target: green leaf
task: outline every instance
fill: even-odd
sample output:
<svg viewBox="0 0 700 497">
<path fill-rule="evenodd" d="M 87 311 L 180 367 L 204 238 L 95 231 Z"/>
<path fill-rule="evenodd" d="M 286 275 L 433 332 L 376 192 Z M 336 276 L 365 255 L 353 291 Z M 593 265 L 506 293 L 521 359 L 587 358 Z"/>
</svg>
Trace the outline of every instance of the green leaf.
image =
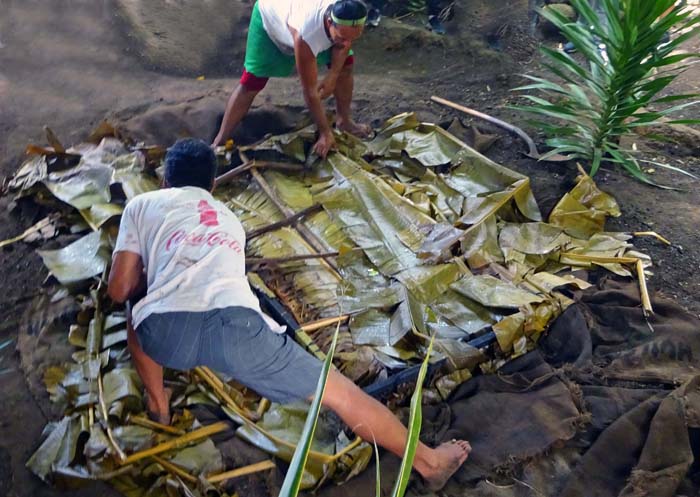
<svg viewBox="0 0 700 497">
<path fill-rule="evenodd" d="M 469 298 L 487 307 L 504 308 L 516 309 L 522 306 L 543 301 L 543 297 L 539 296 L 517 287 L 511 283 L 505 282 L 489 275 L 480 275 L 476 276 L 468 276 L 451 285 L 452 289 Z"/>
<path fill-rule="evenodd" d="M 78 283 L 103 273 L 111 255 L 104 236 L 101 232 L 95 231 L 81 238 L 64 248 L 56 250 L 41 250 L 37 251 L 47 268 L 62 284 L 67 286 Z"/>
<path fill-rule="evenodd" d="M 434 337 L 432 337 L 429 344 L 425 357 L 421 365 L 416 383 L 415 389 L 411 398 L 408 426 L 407 440 L 398 475 L 392 493 L 392 497 L 403 497 L 407 488 L 419 439 L 422 422 L 422 388 L 426 378 L 429 360 L 432 352 Z"/>
<path fill-rule="evenodd" d="M 303 480 L 304 470 L 315 432 L 322 401 L 337 342 L 339 328 L 339 324 L 334 334 L 332 342 L 323 365 L 316 389 L 299 442 L 294 452 L 291 462 L 278 497 L 296 497 L 301 489 Z"/>
</svg>

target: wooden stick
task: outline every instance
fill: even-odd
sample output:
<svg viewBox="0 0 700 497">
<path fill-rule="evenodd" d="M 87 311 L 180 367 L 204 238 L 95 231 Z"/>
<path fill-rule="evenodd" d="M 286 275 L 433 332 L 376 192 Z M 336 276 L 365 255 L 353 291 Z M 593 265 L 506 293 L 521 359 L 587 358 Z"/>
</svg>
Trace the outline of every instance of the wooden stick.
<svg viewBox="0 0 700 497">
<path fill-rule="evenodd" d="M 270 400 L 266 398 L 261 398 L 260 402 L 256 411 L 256 413 L 260 419 L 262 418 L 265 413 L 269 408 L 271 404 Z"/>
<path fill-rule="evenodd" d="M 183 479 L 192 484 L 197 484 L 197 478 L 187 472 L 182 468 L 154 454 L 153 459 L 165 469 L 171 473 L 178 476 Z"/>
<path fill-rule="evenodd" d="M 667 245 L 672 245 L 670 241 L 665 238 L 654 231 L 643 231 L 641 232 L 633 232 L 632 235 L 636 237 L 643 236 L 651 236 L 655 238 L 663 243 Z"/>
<path fill-rule="evenodd" d="M 230 181 L 235 177 L 253 168 L 266 168 L 293 171 L 303 171 L 304 166 L 300 164 L 286 163 L 282 162 L 262 161 L 250 160 L 221 175 L 215 179 L 215 186 L 219 186 Z"/>
<path fill-rule="evenodd" d="M 639 282 L 641 300 L 644 312 L 646 318 L 654 313 L 649 295 L 645 277 L 643 264 L 641 259 L 638 259 L 636 263 L 636 269 Z"/>
<path fill-rule="evenodd" d="M 271 469 L 276 467 L 275 463 L 271 460 L 267 460 L 239 468 L 238 468 L 219 474 L 207 477 L 207 481 L 213 484 L 262 471 Z"/>
<path fill-rule="evenodd" d="M 119 463 L 123 465 L 127 463 L 127 456 L 117 443 L 110 428 L 108 414 L 104 398 L 104 394 L 102 378 L 102 374 L 100 372 L 97 379 L 98 387 L 98 400 L 103 420 L 104 420 L 107 437 L 115 453 Z"/>
<path fill-rule="evenodd" d="M 221 421 L 195 430 L 175 439 L 162 443 L 154 447 L 134 453 L 128 456 L 124 461 L 119 461 L 122 465 L 131 463 L 178 448 L 214 434 L 230 429 L 230 425 L 226 422 Z"/>
<path fill-rule="evenodd" d="M 128 414 L 125 422 L 136 425 L 164 432 L 171 434 L 180 436 L 185 434 L 186 432 L 183 430 L 156 422 L 141 416 L 136 416 Z"/>
<path fill-rule="evenodd" d="M 255 413 L 240 405 L 229 393 L 226 389 L 226 385 L 207 367 L 196 367 L 195 372 L 211 387 L 221 400 L 222 400 L 238 415 L 253 421 L 257 421 L 259 418 Z"/>
<path fill-rule="evenodd" d="M 314 331 L 325 327 L 331 325 L 346 321 L 350 317 L 349 313 L 344 315 L 336 316 L 337 317 L 326 318 L 307 323 L 300 326 L 299 330 L 306 332 Z"/>
<path fill-rule="evenodd" d="M 273 190 L 259 171 L 255 167 L 251 171 L 252 176 L 268 197 L 286 217 L 290 217 L 295 214 L 291 209 L 281 202 Z M 311 245 L 314 250 L 320 253 L 328 250 L 324 242 L 320 241 L 307 227 L 300 223 L 295 227 L 304 240 Z M 340 281 L 342 279 L 337 268 L 334 263 L 327 258 L 323 258 L 324 263 L 331 269 L 335 277 Z M 245 159 L 245 154 L 241 153 L 241 157 Z"/>
<path fill-rule="evenodd" d="M 519 127 L 512 125 L 494 117 L 437 96 L 431 96 L 432 101 L 473 116 L 490 122 L 518 136 L 525 141 L 529 150 L 527 154 L 529 157 L 540 160 L 542 156 L 538 151 L 533 139 L 528 135 Z M 546 159 L 547 161 L 556 162 L 572 160 L 569 157 L 557 154 Z"/>
<path fill-rule="evenodd" d="M 246 239 L 249 241 L 265 233 L 276 230 L 283 227 L 294 224 L 302 218 L 322 210 L 322 206 L 319 204 L 315 204 L 301 211 L 300 211 L 284 220 L 276 222 L 264 227 L 257 229 L 246 235 Z"/>
<path fill-rule="evenodd" d="M 22 240 L 32 234 L 37 232 L 46 227 L 53 221 L 53 217 L 49 216 L 41 220 L 34 225 L 27 229 L 21 234 L 15 237 L 1 241 L 0 242 L 0 248 L 10 245 L 14 243 Z"/>
<path fill-rule="evenodd" d="M 278 264 L 303 260 L 333 257 L 337 257 L 340 252 L 324 252 L 326 253 L 303 254 L 285 257 L 273 258 L 267 258 L 249 257 L 245 258 L 246 265 Z"/>
<path fill-rule="evenodd" d="M 566 263 L 569 261 L 576 261 L 592 263 L 608 263 L 631 264 L 636 264 L 639 259 L 635 257 L 615 257 L 597 256 L 564 252 L 560 253 L 559 262 Z"/>
</svg>

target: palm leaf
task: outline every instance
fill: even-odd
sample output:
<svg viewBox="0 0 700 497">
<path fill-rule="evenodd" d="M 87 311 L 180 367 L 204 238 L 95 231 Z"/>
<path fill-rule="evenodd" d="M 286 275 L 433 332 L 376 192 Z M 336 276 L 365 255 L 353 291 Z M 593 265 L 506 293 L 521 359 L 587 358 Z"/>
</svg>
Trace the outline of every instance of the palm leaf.
<svg viewBox="0 0 700 497">
<path fill-rule="evenodd" d="M 616 146 L 622 136 L 630 133 L 637 127 L 655 124 L 666 116 L 699 102 L 686 100 L 697 98 L 694 94 L 658 97 L 688 65 L 679 65 L 688 59 L 699 57 L 698 53 L 677 53 L 675 49 L 700 31 L 700 19 L 673 0 L 602 0 L 604 21 L 586 0 L 570 0 L 584 24 L 572 22 L 554 9 L 543 10 L 541 14 L 558 28 L 585 58 L 583 63 L 565 54 L 545 47 L 541 50 L 548 61 L 545 65 L 552 73 L 564 80 L 565 86 L 542 78 L 527 76 L 533 83 L 519 87 L 519 91 L 538 92 L 543 96 L 525 95 L 532 105 L 520 109 L 543 118 L 555 120 L 557 124 L 538 124 L 548 135 L 547 144 L 553 148 L 552 153 L 574 153 L 589 160 L 591 176 L 606 162 L 619 166 L 638 180 L 654 185 L 645 175 L 633 157 Z M 674 27 L 678 35 L 662 46 L 663 37 Z M 644 110 L 651 103 L 657 106 L 683 102 L 656 110 Z M 598 49 L 598 39 L 605 45 L 607 57 Z M 696 122 L 692 120 L 677 120 L 672 122 Z"/>
<path fill-rule="evenodd" d="M 330 370 L 340 327 L 340 323 L 338 323 L 331 345 L 327 353 L 319 378 L 313 400 L 310 406 L 300 441 L 296 448 L 279 494 L 279 497 L 296 497 L 301 488 L 304 472 L 304 468 L 306 464 L 317 424 L 328 377 Z"/>
<path fill-rule="evenodd" d="M 430 341 L 425 357 L 422 363 L 416 383 L 416 387 L 411 398 L 407 440 L 399 472 L 392 493 L 392 497 L 403 497 L 407 488 L 419 439 L 422 421 L 422 389 L 427 373 L 428 366 L 432 351 L 434 336 Z"/>
</svg>

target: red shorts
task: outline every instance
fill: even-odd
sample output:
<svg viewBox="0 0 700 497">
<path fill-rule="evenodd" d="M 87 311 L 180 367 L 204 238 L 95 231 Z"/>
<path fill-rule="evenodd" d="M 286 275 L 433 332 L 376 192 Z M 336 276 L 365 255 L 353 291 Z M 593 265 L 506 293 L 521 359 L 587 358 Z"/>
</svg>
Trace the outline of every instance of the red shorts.
<svg viewBox="0 0 700 497">
<path fill-rule="evenodd" d="M 243 74 L 240 79 L 240 84 L 248 91 L 261 91 L 266 85 L 269 79 L 270 78 L 264 77 L 259 77 L 249 72 L 244 68 Z M 344 67 L 348 67 L 354 65 L 354 55 L 350 55 L 345 59 Z"/>
</svg>

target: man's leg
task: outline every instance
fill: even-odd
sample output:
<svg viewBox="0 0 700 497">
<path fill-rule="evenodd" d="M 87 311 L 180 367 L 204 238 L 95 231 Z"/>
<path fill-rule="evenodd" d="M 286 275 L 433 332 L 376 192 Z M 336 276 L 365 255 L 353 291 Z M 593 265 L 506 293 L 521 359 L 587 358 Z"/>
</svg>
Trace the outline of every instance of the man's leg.
<svg viewBox="0 0 700 497">
<path fill-rule="evenodd" d="M 379 445 L 400 457 L 403 455 L 407 438 L 407 430 L 393 413 L 385 406 L 364 392 L 350 380 L 335 370 L 330 371 L 323 400 L 323 404 L 337 413 L 341 418 L 358 436 L 368 441 L 374 440 Z M 414 462 L 414 469 L 422 475 L 430 487 L 436 489 L 442 487 L 464 462 L 472 449 L 467 441 L 458 441 L 444 443 L 434 450 L 419 442 Z"/>
<path fill-rule="evenodd" d="M 371 129 L 368 125 L 358 124 L 354 122 L 351 116 L 351 106 L 354 87 L 353 64 L 351 58 L 351 62 L 346 64 L 342 69 L 337 81 L 334 93 L 337 114 L 336 123 L 338 129 L 360 137 L 365 137 L 369 135 Z"/>
<path fill-rule="evenodd" d="M 215 146 L 224 144 L 247 113 L 251 106 L 255 98 L 262 88 L 267 80 L 266 78 L 256 78 L 259 80 L 257 85 L 249 85 L 242 81 L 238 85 L 229 98 L 220 129 L 212 144 Z"/>
<path fill-rule="evenodd" d="M 155 418 L 154 420 L 163 424 L 169 424 L 170 420 L 169 407 L 169 399 L 163 384 L 163 368 L 147 355 L 145 353 L 140 346 L 134 329 L 131 324 L 130 318 L 127 323 L 127 345 L 137 372 L 143 383 L 148 397 L 147 408 L 149 415 Z"/>
</svg>

